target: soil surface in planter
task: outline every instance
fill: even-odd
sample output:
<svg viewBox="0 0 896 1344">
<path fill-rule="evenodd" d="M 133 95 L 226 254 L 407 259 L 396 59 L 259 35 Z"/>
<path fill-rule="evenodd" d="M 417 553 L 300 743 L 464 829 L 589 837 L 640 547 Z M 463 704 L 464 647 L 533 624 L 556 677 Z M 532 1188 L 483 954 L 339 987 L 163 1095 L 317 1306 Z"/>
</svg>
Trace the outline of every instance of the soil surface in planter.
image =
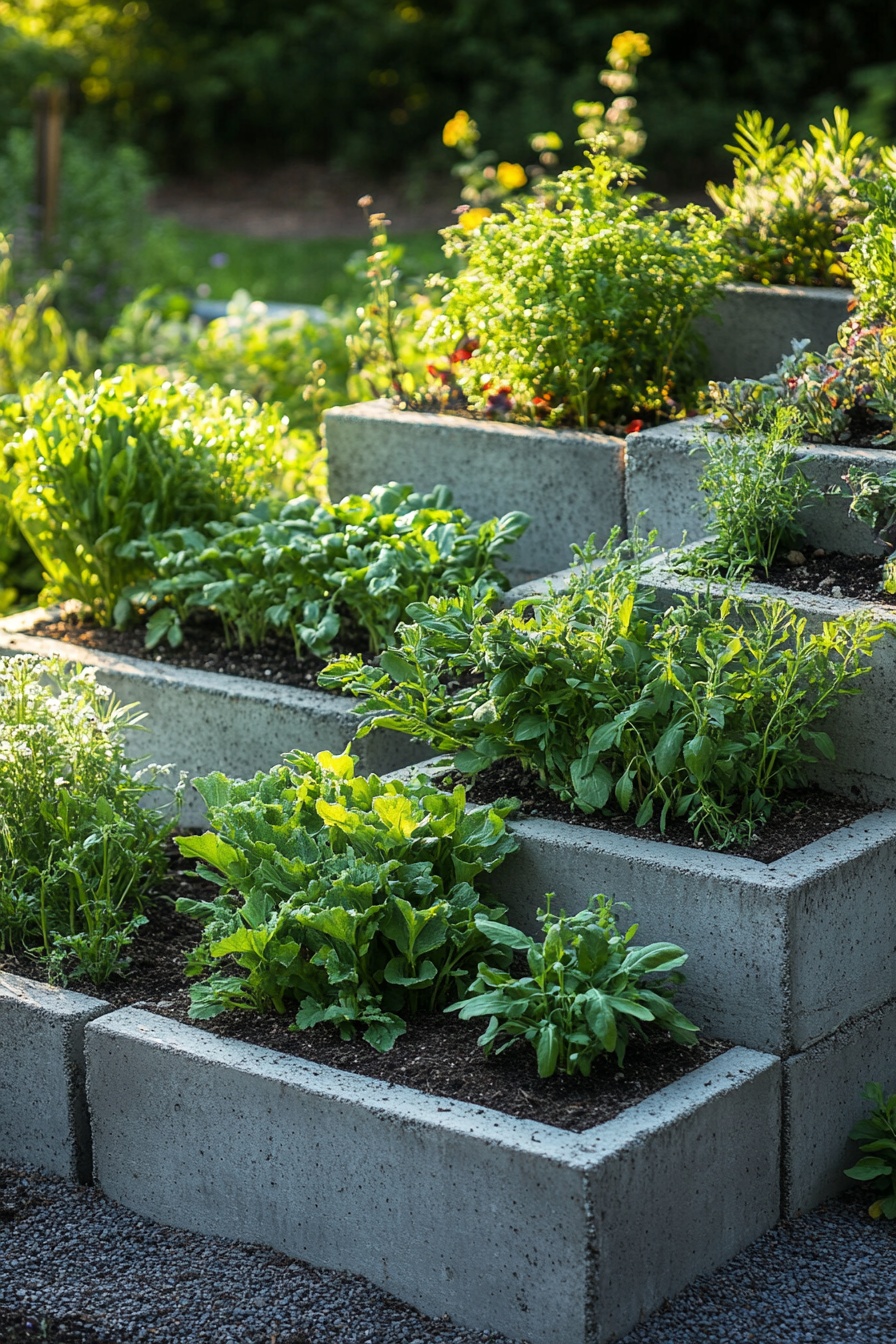
<svg viewBox="0 0 896 1344">
<path fill-rule="evenodd" d="M 590 1078 L 538 1078 L 533 1049 L 517 1041 L 500 1055 L 486 1059 L 476 1041 L 487 1023 L 459 1021 L 456 1014 L 428 1014 L 409 1020 L 408 1030 L 385 1055 L 377 1053 L 359 1037 L 343 1042 L 335 1031 L 323 1026 L 301 1032 L 289 1032 L 290 1015 L 231 1012 L 205 1022 L 189 1021 L 189 983 L 183 975 L 184 954 L 199 943 L 200 925 L 173 910 L 176 898 L 210 899 L 218 892 L 211 882 L 187 876 L 196 861 L 183 859 L 172 847 L 169 876 L 145 910 L 149 918 L 131 948 L 132 965 L 127 979 L 116 979 L 96 988 L 78 979 L 69 988 L 105 999 L 117 1008 L 135 1005 L 224 1037 L 234 1038 L 307 1060 L 440 1096 L 491 1108 L 516 1117 L 579 1132 L 603 1122 L 727 1050 L 726 1042 L 700 1040 L 693 1048 L 678 1046 L 663 1032 L 647 1042 L 631 1041 L 622 1071 L 613 1056 L 596 1059 Z M 45 981 L 41 963 L 0 951 L 0 971 Z"/>
<path fill-rule="evenodd" d="M 634 814 L 586 814 L 572 809 L 512 759 L 497 762 L 479 774 L 474 782 L 455 772 L 440 776 L 437 781 L 440 787 L 449 787 L 458 782 L 466 783 L 468 800 L 475 803 L 490 803 L 502 798 L 517 798 L 520 802 L 518 816 L 554 820 L 628 836 L 706 850 L 712 845 L 695 838 L 691 829 L 684 820 L 670 820 L 662 833 L 657 818 L 640 827 L 635 825 Z M 726 848 L 724 854 L 750 858 L 763 863 L 771 863 L 868 814 L 868 803 L 828 794 L 816 788 L 808 787 L 785 792 L 774 815 L 753 837 L 749 844 Z"/>
<path fill-rule="evenodd" d="M 293 640 L 288 637 L 270 637 L 257 647 L 241 648 L 228 644 L 220 622 L 213 617 L 193 617 L 185 628 L 183 644 L 175 648 L 165 643 L 147 650 L 144 629 L 139 627 L 121 631 L 98 626 L 71 615 L 61 619 L 40 619 L 26 632 L 31 635 L 58 640 L 78 646 L 175 667 L 218 673 L 282 685 L 318 690 L 317 677 L 328 661 L 309 653 L 297 660 Z M 343 639 L 333 651 L 332 659 L 349 652 L 371 657 L 365 639 L 357 635 Z"/>
<path fill-rule="evenodd" d="M 754 572 L 755 581 L 769 583 L 794 590 L 823 596 L 861 600 L 888 607 L 896 607 L 896 594 L 881 592 L 884 559 L 883 555 L 848 556 L 839 553 L 808 549 L 795 552 L 803 557 L 803 563 L 793 563 L 785 558 L 777 560 L 766 577 L 761 571 Z"/>
</svg>

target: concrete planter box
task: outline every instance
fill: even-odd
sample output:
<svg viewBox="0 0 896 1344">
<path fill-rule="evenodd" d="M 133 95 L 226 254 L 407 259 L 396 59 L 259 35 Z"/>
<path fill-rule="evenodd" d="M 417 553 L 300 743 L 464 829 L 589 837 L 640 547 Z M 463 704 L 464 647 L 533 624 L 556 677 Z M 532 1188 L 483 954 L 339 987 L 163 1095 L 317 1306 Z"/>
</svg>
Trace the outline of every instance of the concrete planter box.
<svg viewBox="0 0 896 1344">
<path fill-rule="evenodd" d="M 760 378 L 774 371 L 783 356 L 791 352 L 793 340 L 809 339 L 809 349 L 822 351 L 835 341 L 839 326 L 847 319 L 852 290 L 834 287 L 765 286 L 760 284 L 741 283 L 724 285 L 712 315 L 698 319 L 697 328 L 707 344 L 709 355 L 709 378 L 718 381 L 729 381 L 736 378 Z"/>
<path fill-rule="evenodd" d="M 218 770 L 235 777 L 250 778 L 259 770 L 268 770 L 290 749 L 343 751 L 359 726 L 352 698 L 202 671 L 171 667 L 161 663 L 121 656 L 22 633 L 34 622 L 35 611 L 0 620 L 0 656 L 29 653 L 42 657 L 60 655 L 96 669 L 97 678 L 125 704 L 137 704 L 147 715 L 143 728 L 134 732 L 131 748 L 134 755 L 161 765 L 172 764 L 174 779 L 183 770 L 190 779 Z M 421 756 L 421 747 L 393 733 L 374 733 L 356 744 L 360 773 L 382 773 Z M 196 791 L 188 787 L 181 819 L 184 826 L 203 824 L 205 804 Z"/>
<path fill-rule="evenodd" d="M 479 521 L 517 509 L 528 513 L 533 521 L 515 547 L 506 570 L 515 584 L 553 571 L 571 562 L 570 545 L 583 543 L 593 532 L 602 544 L 614 526 L 623 526 L 624 442 L 594 431 L 557 430 L 398 410 L 380 400 L 329 410 L 324 417 L 331 497 L 337 499 L 389 480 L 409 482 L 422 491 L 443 483 L 453 490 L 455 502 Z"/>
<path fill-rule="evenodd" d="M 706 456 L 696 445 L 696 429 L 707 422 L 702 418 L 676 422 L 628 436 L 626 447 L 626 512 L 628 531 L 632 530 L 639 515 L 645 515 L 638 524 L 640 532 L 657 529 L 659 543 L 666 548 L 680 545 L 684 531 L 691 542 L 706 535 L 707 514 L 698 482 Z M 896 466 L 896 450 L 813 444 L 796 450 L 800 467 L 823 491 L 843 486 L 844 494 L 828 497 L 805 511 L 801 518 L 810 544 L 852 555 L 880 552 L 871 529 L 849 516 L 850 493 L 841 480 L 852 465 L 884 474 Z"/>
<path fill-rule="evenodd" d="M 318 1265 L 360 1273 L 431 1315 L 446 1313 L 472 1329 L 493 1329 L 537 1344 L 598 1344 L 617 1336 L 700 1273 L 725 1261 L 779 1218 L 780 1062 L 751 1051 L 734 1049 L 602 1126 L 576 1134 L 290 1058 L 270 1050 L 219 1039 L 135 1009 L 110 1014 L 89 1028 L 87 1047 L 88 1091 L 93 1123 L 96 1180 L 109 1197 L 161 1222 L 263 1243 Z"/>
<path fill-rule="evenodd" d="M 84 1088 L 84 1035 L 86 1024 L 105 1012 L 109 1006 L 103 1001 L 0 972 L 0 1156 L 13 1162 L 32 1163 L 69 1180 L 89 1181 L 91 1168 L 90 1128 Z"/>
<path fill-rule="evenodd" d="M 676 1002 L 705 1031 L 739 1045 L 788 1056 L 828 1036 L 847 1020 L 896 996 L 896 960 L 893 932 L 893 892 L 896 881 L 896 810 L 875 812 L 771 864 L 544 819 L 518 818 L 509 823 L 521 846 L 490 878 L 491 888 L 508 907 L 510 921 L 537 933 L 536 913 L 547 891 L 557 891 L 557 905 L 572 913 L 582 909 L 597 891 L 629 903 L 639 927 L 638 942 L 672 941 L 689 951 L 685 983 Z"/>
</svg>

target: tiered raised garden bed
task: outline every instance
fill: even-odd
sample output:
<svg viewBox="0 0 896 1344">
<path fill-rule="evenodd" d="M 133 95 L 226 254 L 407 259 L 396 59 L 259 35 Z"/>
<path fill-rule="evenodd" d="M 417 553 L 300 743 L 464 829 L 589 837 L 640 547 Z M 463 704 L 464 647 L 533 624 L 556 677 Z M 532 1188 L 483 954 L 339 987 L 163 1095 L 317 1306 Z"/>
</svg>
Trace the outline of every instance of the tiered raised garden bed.
<svg viewBox="0 0 896 1344">
<path fill-rule="evenodd" d="M 852 292 L 846 288 L 741 283 L 722 285 L 718 302 L 712 314 L 698 319 L 695 327 L 706 342 L 708 353 L 708 377 L 715 381 L 730 381 L 735 378 L 760 378 L 776 367 L 782 357 L 791 353 L 793 340 L 809 340 L 809 349 L 823 350 L 835 341 L 839 326 L 847 319 Z"/>
</svg>

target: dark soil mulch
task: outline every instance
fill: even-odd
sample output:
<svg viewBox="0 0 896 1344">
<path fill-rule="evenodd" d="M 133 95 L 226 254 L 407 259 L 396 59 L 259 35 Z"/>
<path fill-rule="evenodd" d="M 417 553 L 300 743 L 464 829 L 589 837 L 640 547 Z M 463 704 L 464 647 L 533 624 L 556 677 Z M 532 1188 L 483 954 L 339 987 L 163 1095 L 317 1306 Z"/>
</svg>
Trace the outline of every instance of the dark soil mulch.
<svg viewBox="0 0 896 1344">
<path fill-rule="evenodd" d="M 767 577 L 758 571 L 755 576 L 756 581 L 769 583 L 807 593 L 860 600 L 896 608 L 896 594 L 883 593 L 880 589 L 884 559 L 882 555 L 849 556 L 807 547 L 796 552 L 804 557 L 804 563 L 794 564 L 783 558 L 776 561 Z"/>
<path fill-rule="evenodd" d="M 213 617 L 194 616 L 185 628 L 184 643 L 175 649 L 166 643 L 148 651 L 145 646 L 145 631 L 141 628 L 118 630 L 100 627 L 71 615 L 61 619 L 48 618 L 36 621 L 29 634 L 151 662 L 263 681 L 272 684 L 318 689 L 317 676 L 329 661 L 308 653 L 297 661 L 293 640 L 287 637 L 266 639 L 258 648 L 229 646 L 219 621 Z M 332 657 L 355 652 L 371 656 L 364 638 L 349 636 L 340 642 Z"/>
<path fill-rule="evenodd" d="M 343 1042 L 333 1030 L 322 1026 L 305 1032 L 289 1032 L 290 1017 L 275 1014 L 229 1013 L 209 1021 L 190 1024 L 220 1037 L 234 1038 L 328 1066 L 493 1109 L 521 1118 L 578 1132 L 599 1124 L 725 1051 L 725 1042 L 701 1041 L 690 1050 L 659 1034 L 648 1043 L 632 1042 L 622 1071 L 611 1056 L 596 1061 L 590 1078 L 538 1078 L 533 1050 L 518 1041 L 499 1056 L 486 1059 L 476 1043 L 486 1022 L 460 1022 L 455 1014 L 429 1014 L 410 1020 L 408 1031 L 387 1054 L 378 1054 L 359 1037 Z M 209 882 L 185 876 L 193 864 L 172 852 L 172 873 L 147 910 L 149 921 L 133 944 L 131 970 L 127 979 L 112 981 L 97 989 L 77 980 L 70 987 L 106 999 L 116 1007 L 139 1006 L 183 1022 L 188 1022 L 189 992 L 182 970 L 184 953 L 199 942 L 199 925 L 174 911 L 172 900 L 183 895 L 205 900 L 217 891 Z M 0 952 L 0 970 L 40 980 L 45 978 L 41 964 Z"/>
<path fill-rule="evenodd" d="M 640 828 L 635 825 L 633 814 L 586 814 L 573 810 L 513 760 L 500 760 L 479 774 L 473 783 L 467 780 L 467 798 L 474 803 L 489 803 L 501 798 L 516 798 L 520 800 L 519 816 L 556 820 L 633 837 L 701 849 L 711 849 L 710 845 L 694 838 L 691 828 L 682 820 L 669 821 L 663 834 L 656 818 Z M 765 863 L 771 863 L 869 813 L 868 803 L 828 794 L 816 788 L 789 790 L 783 797 L 774 815 L 746 846 L 731 846 L 724 854 L 746 857 Z M 446 773 L 438 782 L 443 785 L 464 778 Z"/>
</svg>

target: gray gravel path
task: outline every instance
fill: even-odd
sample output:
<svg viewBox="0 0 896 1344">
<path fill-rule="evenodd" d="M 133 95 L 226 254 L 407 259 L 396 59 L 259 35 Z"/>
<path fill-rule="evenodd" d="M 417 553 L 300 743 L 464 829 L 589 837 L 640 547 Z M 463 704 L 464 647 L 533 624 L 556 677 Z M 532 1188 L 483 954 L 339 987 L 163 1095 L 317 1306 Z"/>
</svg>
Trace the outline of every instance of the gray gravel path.
<svg viewBox="0 0 896 1344">
<path fill-rule="evenodd" d="M 428 1319 L 358 1277 L 314 1269 L 270 1250 L 160 1227 L 110 1202 L 95 1191 L 0 1163 L 0 1342 L 47 1338 L 90 1344 L 128 1344 L 132 1341 L 188 1344 L 509 1344 L 499 1334 L 464 1331 L 445 1320 Z M 695 1283 L 625 1338 L 627 1344 L 896 1344 L 896 1224 L 874 1223 L 865 1216 L 866 1199 L 859 1193 L 834 1201 L 799 1220 L 768 1233 L 728 1265 Z M 11 1315 L 32 1323 L 24 1332 L 10 1325 Z M 54 1323 L 48 1337 L 39 1332 L 42 1317 Z"/>
</svg>

